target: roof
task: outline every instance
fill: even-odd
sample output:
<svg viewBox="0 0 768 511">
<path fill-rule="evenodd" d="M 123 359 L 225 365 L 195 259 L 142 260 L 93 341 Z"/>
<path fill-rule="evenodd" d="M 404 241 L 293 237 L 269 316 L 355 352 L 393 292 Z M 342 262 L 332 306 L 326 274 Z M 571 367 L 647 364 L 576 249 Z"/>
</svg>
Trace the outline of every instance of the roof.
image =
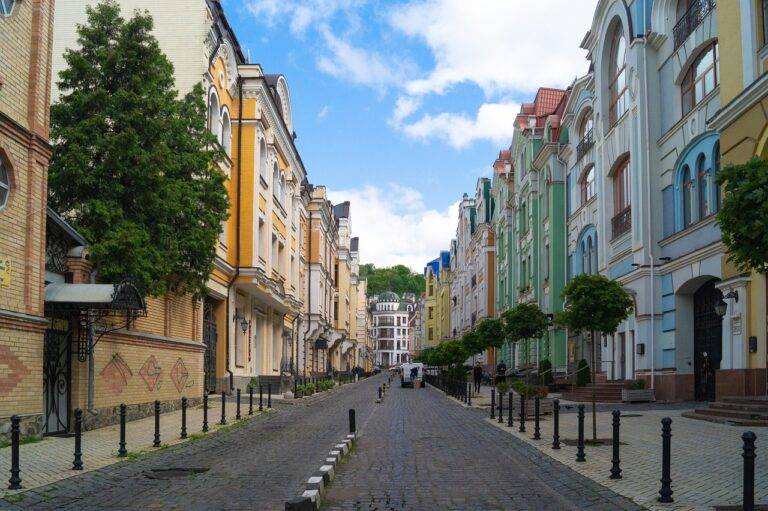
<svg viewBox="0 0 768 511">
<path fill-rule="evenodd" d="M 90 284 L 52 283 L 45 286 L 45 304 L 47 309 L 54 309 L 58 311 L 103 311 L 121 313 L 141 313 L 146 314 L 146 307 L 144 299 L 135 286 L 127 282 L 122 282 L 118 284 Z"/>
<path fill-rule="evenodd" d="M 393 292 L 384 292 L 378 296 L 378 301 L 381 302 L 399 302 L 400 300 L 397 294 Z"/>
<path fill-rule="evenodd" d="M 534 127 L 539 128 L 543 127 L 548 116 L 556 111 L 566 92 L 566 90 L 541 87 L 537 93 L 533 103 L 524 103 L 515 121 L 515 125 L 521 129 L 526 129 Z M 531 126 L 531 117 L 535 118 L 535 125 Z"/>
<path fill-rule="evenodd" d="M 333 206 L 333 213 L 336 218 L 350 218 L 350 201 L 346 201 L 339 204 Z"/>
</svg>

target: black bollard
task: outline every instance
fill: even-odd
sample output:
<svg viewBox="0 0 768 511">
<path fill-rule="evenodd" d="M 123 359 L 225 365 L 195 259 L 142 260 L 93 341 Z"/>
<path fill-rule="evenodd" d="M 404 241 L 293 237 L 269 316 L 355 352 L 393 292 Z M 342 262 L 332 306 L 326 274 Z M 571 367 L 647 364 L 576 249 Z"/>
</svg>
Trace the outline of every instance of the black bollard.
<svg viewBox="0 0 768 511">
<path fill-rule="evenodd" d="M 467 386 L 468 386 L 467 393 L 467 402 L 468 406 L 472 406 L 472 402 L 471 400 L 472 396 L 472 392 L 471 383 L 468 383 Z"/>
<path fill-rule="evenodd" d="M 240 420 L 241 418 L 241 390 L 239 387 L 236 391 L 236 420 Z"/>
<path fill-rule="evenodd" d="M 272 386 L 270 382 L 268 385 L 268 397 L 267 408 L 270 409 L 272 408 Z"/>
<path fill-rule="evenodd" d="M 508 416 L 508 421 L 507 426 L 511 428 L 514 426 L 514 395 L 512 391 L 509 391 L 508 396 L 509 407 Z"/>
<path fill-rule="evenodd" d="M 520 423 L 518 431 L 522 433 L 526 432 L 526 409 L 525 404 L 526 400 L 525 398 L 525 394 L 521 393 L 520 396 L 520 416 L 519 421 Z"/>
<path fill-rule="evenodd" d="M 612 453 L 611 479 L 622 479 L 621 473 L 619 452 L 620 446 L 620 416 L 621 414 L 619 410 L 614 410 L 612 413 L 613 419 L 612 423 L 613 429 L 612 445 L 613 451 Z"/>
<path fill-rule="evenodd" d="M 223 390 L 222 393 L 222 397 L 221 414 L 221 418 L 219 424 L 221 425 L 225 425 L 227 424 L 226 415 L 226 394 Z"/>
<path fill-rule="evenodd" d="M 180 439 L 187 439 L 187 411 L 188 401 L 186 397 L 181 397 L 181 428 Z"/>
<path fill-rule="evenodd" d="M 503 424 L 504 421 L 503 416 L 503 393 L 499 391 L 498 398 L 498 423 Z"/>
<path fill-rule="evenodd" d="M 254 386 L 250 385 L 248 386 L 249 392 L 249 408 L 248 415 L 253 415 L 253 387 Z"/>
<path fill-rule="evenodd" d="M 20 418 L 15 414 L 11 419 L 11 477 L 9 480 L 9 484 L 8 489 L 12 490 L 21 489 L 20 466 L 19 452 L 20 436 Z"/>
<path fill-rule="evenodd" d="M 584 449 L 584 405 L 580 404 L 578 407 L 578 438 L 577 453 L 576 462 L 584 462 L 586 461 Z"/>
<path fill-rule="evenodd" d="M 742 507 L 743 511 L 754 511 L 755 507 L 754 500 L 755 488 L 754 490 L 755 478 L 755 462 L 756 454 L 755 447 L 756 435 L 753 431 L 748 431 L 742 434 L 743 446 L 743 496 Z"/>
<path fill-rule="evenodd" d="M 118 457 L 127 457 L 126 440 L 126 405 L 121 403 L 120 408 L 120 437 L 118 453 Z"/>
<path fill-rule="evenodd" d="M 294 378 L 293 386 L 293 390 L 294 398 L 296 398 L 297 393 L 298 379 L 296 378 Z"/>
<path fill-rule="evenodd" d="M 83 413 L 81 409 L 77 408 L 74 412 L 75 424 L 75 446 L 72 470 L 83 470 L 82 453 L 82 423 Z"/>
<path fill-rule="evenodd" d="M 556 450 L 560 449 L 559 426 L 559 418 L 560 404 L 558 399 L 553 400 L 553 438 L 552 449 Z"/>
<path fill-rule="evenodd" d="M 378 399 L 381 400 L 382 396 L 382 388 L 380 385 L 378 388 Z"/>
<path fill-rule="evenodd" d="M 533 439 L 537 440 L 541 439 L 540 430 L 540 397 L 535 395 L 534 404 L 534 432 Z"/>
<path fill-rule="evenodd" d="M 208 396 L 207 392 L 204 392 L 203 399 L 203 419 L 202 432 L 209 432 L 208 419 Z"/>
<path fill-rule="evenodd" d="M 355 410 L 353 409 L 349 409 L 348 416 L 349 414 L 349 430 L 350 434 L 355 434 L 356 432 L 356 421 Z"/>
<path fill-rule="evenodd" d="M 669 503 L 673 502 L 671 484 L 671 425 L 672 421 L 670 417 L 666 417 L 661 420 L 662 426 L 662 469 L 661 488 L 659 492 L 660 496 L 657 501 L 664 503 Z"/>
<path fill-rule="evenodd" d="M 263 411 L 263 386 L 261 383 L 259 386 L 259 410 L 260 412 Z"/>
<path fill-rule="evenodd" d="M 490 417 L 492 420 L 495 419 L 495 388 L 491 388 L 491 402 L 490 413 Z"/>
<path fill-rule="evenodd" d="M 160 447 L 161 443 L 160 438 L 160 401 L 155 399 L 154 406 L 155 421 L 154 436 L 153 447 Z"/>
</svg>

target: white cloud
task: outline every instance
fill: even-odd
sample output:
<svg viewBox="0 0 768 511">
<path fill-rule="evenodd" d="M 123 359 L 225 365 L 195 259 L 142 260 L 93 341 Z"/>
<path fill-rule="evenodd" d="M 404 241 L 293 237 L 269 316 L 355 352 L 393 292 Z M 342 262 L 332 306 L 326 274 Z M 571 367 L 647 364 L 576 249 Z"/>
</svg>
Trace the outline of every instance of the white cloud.
<svg viewBox="0 0 768 511">
<path fill-rule="evenodd" d="M 351 219 L 352 235 L 360 237 L 361 262 L 372 263 L 378 266 L 389 266 L 397 264 L 403 264 L 420 273 L 427 262 L 437 257 L 440 251 L 449 249 L 449 240 L 455 237 L 455 233 L 459 201 L 442 210 L 430 209 L 425 206 L 421 192 L 408 187 L 393 183 L 383 188 L 369 185 L 346 190 L 329 190 L 328 195 L 331 202 L 338 203 L 347 200 L 351 201 Z"/>
<path fill-rule="evenodd" d="M 417 139 L 441 139 L 446 141 L 455 148 L 460 149 L 477 140 L 485 139 L 500 143 L 508 143 L 514 133 L 514 126 L 513 122 L 520 108 L 518 103 L 486 103 L 481 105 L 474 119 L 464 114 L 448 113 L 442 113 L 435 115 L 426 114 L 418 120 L 411 123 L 402 125 L 401 129 L 407 136 Z"/>
<path fill-rule="evenodd" d="M 249 0 L 246 4 L 248 11 L 261 22 L 266 21 L 269 25 L 274 25 L 283 20 L 289 20 L 290 31 L 295 35 L 303 35 L 310 26 L 323 22 L 333 17 L 339 12 L 346 12 L 364 3 L 364 0 Z"/>
<path fill-rule="evenodd" d="M 417 111 L 421 104 L 421 101 L 417 98 L 406 96 L 400 96 L 396 101 L 395 109 L 390 122 L 393 126 L 400 127 L 403 121 Z"/>
<path fill-rule="evenodd" d="M 320 120 L 326 117 L 330 111 L 331 110 L 330 106 L 326 105 L 324 105 L 318 113 L 317 116 Z"/>
<path fill-rule="evenodd" d="M 397 30 L 426 44 L 432 53 L 436 65 L 425 76 L 407 82 L 406 89 L 410 94 L 419 95 L 434 93 L 441 94 L 460 83 L 475 83 L 487 93 L 534 92 L 538 86 L 563 86 L 570 83 L 576 76 L 587 72 L 587 63 L 579 44 L 590 25 L 597 0 L 484 0 L 480 2 L 461 0 L 413 0 L 393 10 L 389 21 Z"/>
</svg>

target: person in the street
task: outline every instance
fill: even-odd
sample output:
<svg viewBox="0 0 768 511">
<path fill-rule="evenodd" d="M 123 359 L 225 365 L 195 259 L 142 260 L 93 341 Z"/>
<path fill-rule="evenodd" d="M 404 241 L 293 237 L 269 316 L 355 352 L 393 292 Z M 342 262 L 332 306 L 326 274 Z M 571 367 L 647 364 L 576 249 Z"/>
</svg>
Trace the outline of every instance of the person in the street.
<svg viewBox="0 0 768 511">
<path fill-rule="evenodd" d="M 496 371 L 496 382 L 494 383 L 498 384 L 501 383 L 505 381 L 505 379 L 507 368 L 507 367 L 502 359 L 497 366 Z"/>
<path fill-rule="evenodd" d="M 483 376 L 483 370 L 482 366 L 478 360 L 473 368 L 473 372 L 474 392 L 479 393 Z"/>
</svg>

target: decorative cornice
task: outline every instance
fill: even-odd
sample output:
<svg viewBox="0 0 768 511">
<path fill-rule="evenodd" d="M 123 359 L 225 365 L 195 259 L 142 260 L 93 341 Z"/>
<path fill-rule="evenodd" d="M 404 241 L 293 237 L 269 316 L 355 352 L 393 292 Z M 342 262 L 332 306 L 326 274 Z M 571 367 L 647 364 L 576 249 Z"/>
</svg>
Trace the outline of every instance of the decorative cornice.
<svg viewBox="0 0 768 511">
<path fill-rule="evenodd" d="M 764 73 L 737 96 L 717 111 L 712 118 L 707 121 L 707 127 L 720 132 L 742 116 L 745 112 L 764 99 L 768 93 L 768 72 Z"/>
</svg>

